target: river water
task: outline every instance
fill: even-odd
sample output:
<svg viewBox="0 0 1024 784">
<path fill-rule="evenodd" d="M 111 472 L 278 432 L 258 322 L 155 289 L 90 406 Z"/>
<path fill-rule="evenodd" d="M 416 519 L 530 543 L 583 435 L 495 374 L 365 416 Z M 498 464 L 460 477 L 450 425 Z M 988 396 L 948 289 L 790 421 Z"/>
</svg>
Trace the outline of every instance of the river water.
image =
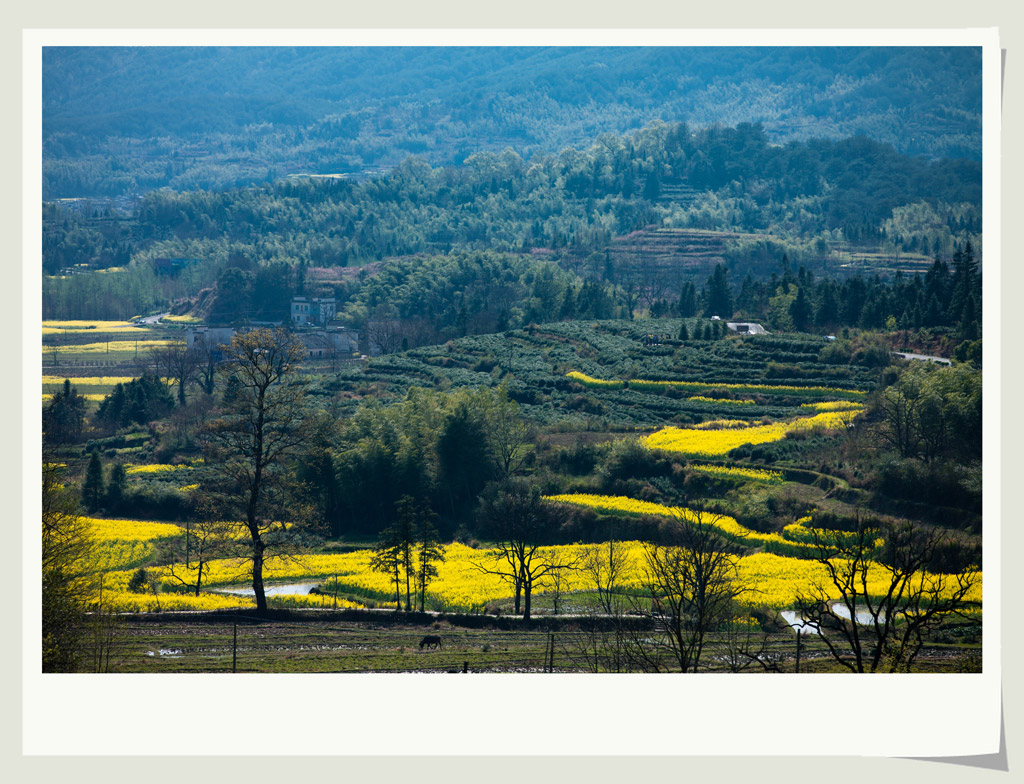
<svg viewBox="0 0 1024 784">
<path fill-rule="evenodd" d="M 814 634 L 818 633 L 817 625 L 807 621 L 797 615 L 796 611 L 787 610 L 779 612 L 781 616 L 797 633 L 806 634 Z M 834 603 L 831 609 L 838 616 L 849 620 L 851 615 L 847 607 L 840 603 Z M 857 611 L 856 616 L 856 622 L 860 625 L 870 625 L 873 621 L 872 615 L 866 611 Z"/>
<path fill-rule="evenodd" d="M 265 584 L 264 588 L 266 596 L 285 595 L 301 595 L 308 594 L 310 590 L 321 583 L 315 582 L 302 582 L 304 583 L 282 584 Z M 255 596 L 254 589 L 250 586 L 239 586 L 219 587 L 213 590 L 224 593 L 229 593 L 234 595 L 249 596 Z"/>
</svg>

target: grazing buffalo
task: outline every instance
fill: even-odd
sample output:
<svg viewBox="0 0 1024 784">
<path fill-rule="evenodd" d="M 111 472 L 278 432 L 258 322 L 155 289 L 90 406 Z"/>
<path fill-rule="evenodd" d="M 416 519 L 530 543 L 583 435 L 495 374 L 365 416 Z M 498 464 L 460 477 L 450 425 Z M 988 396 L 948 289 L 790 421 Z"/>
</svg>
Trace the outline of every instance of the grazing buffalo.
<svg viewBox="0 0 1024 784">
<path fill-rule="evenodd" d="M 420 641 L 419 646 L 421 650 L 425 647 L 434 647 L 441 648 L 441 637 L 436 635 L 427 635 Z"/>
</svg>

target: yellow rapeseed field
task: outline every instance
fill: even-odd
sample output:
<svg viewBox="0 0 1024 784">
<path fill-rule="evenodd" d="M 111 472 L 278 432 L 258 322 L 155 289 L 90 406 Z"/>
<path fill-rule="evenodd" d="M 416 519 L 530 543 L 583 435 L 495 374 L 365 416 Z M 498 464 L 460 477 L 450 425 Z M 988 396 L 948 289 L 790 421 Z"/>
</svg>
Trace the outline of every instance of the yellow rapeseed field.
<svg viewBox="0 0 1024 784">
<path fill-rule="evenodd" d="M 192 467 L 186 464 L 148 464 L 146 465 L 138 465 L 126 466 L 125 472 L 129 475 L 164 473 L 189 469 Z"/>
<path fill-rule="evenodd" d="M 693 521 L 697 516 L 697 512 L 681 507 L 671 507 L 656 503 L 638 500 L 622 496 L 606 496 L 590 494 L 564 494 L 544 497 L 546 500 L 588 507 L 608 512 L 635 515 L 654 515 Z M 705 513 L 702 518 L 728 538 L 740 541 L 754 547 L 772 543 L 788 550 L 806 550 L 809 557 L 812 553 L 805 545 L 789 541 L 779 534 L 757 532 L 743 526 L 732 517 Z"/>
<path fill-rule="evenodd" d="M 759 393 L 774 394 L 824 396 L 834 396 L 858 399 L 866 395 L 865 391 L 849 389 L 818 386 L 805 386 L 750 384 L 719 382 L 709 382 L 662 380 L 628 379 L 628 381 L 599 379 L 589 376 L 578 371 L 570 371 L 567 376 L 587 386 L 620 388 L 625 385 L 632 389 L 645 389 L 652 390 L 663 389 L 668 387 L 696 392 L 713 389 L 724 389 L 742 393 L 755 394 Z"/>
<path fill-rule="evenodd" d="M 840 411 L 826 411 L 810 417 L 804 417 L 790 421 L 740 428 L 718 429 L 666 427 L 648 436 L 644 441 L 651 448 L 691 455 L 709 457 L 723 455 L 735 448 L 747 444 L 761 444 L 780 440 L 791 432 L 844 428 L 863 407 Z"/>
<path fill-rule="evenodd" d="M 153 540 L 183 533 L 180 527 L 172 524 L 125 520 L 112 521 L 89 519 L 103 552 L 97 563 L 97 577 L 103 580 L 103 607 L 116 611 L 137 612 L 223 609 L 253 606 L 252 597 L 215 593 L 218 587 L 246 583 L 250 578 L 246 559 L 220 559 L 213 562 L 200 597 L 184 592 L 169 578 L 167 566 L 146 566 L 147 570 L 163 587 L 162 591 L 130 592 L 127 585 L 138 565 L 152 555 Z M 497 562 L 497 552 L 454 543 L 444 547 L 446 560 L 438 565 L 438 577 L 427 587 L 428 602 L 431 607 L 464 612 L 481 611 L 491 603 L 511 599 L 512 587 L 497 576 L 483 573 L 478 566 L 493 567 Z M 385 603 L 393 600 L 394 590 L 388 576 L 370 570 L 371 550 L 340 554 L 312 554 L 270 559 L 264 572 L 267 583 L 304 580 L 323 582 L 329 592 L 337 579 L 339 593 L 362 594 Z M 780 610 L 793 606 L 798 594 L 808 592 L 815 584 L 828 585 L 825 569 L 813 560 L 785 557 L 770 553 L 758 553 L 736 559 L 738 582 L 746 589 L 741 602 Z M 641 589 L 644 583 L 645 543 L 635 541 L 616 542 L 617 550 L 625 557 L 625 566 L 619 585 L 625 589 Z M 599 545 L 580 544 L 541 548 L 540 558 L 580 559 Z M 333 606 L 333 599 L 302 595 L 279 597 L 281 606 Z M 568 571 L 564 591 L 592 591 L 594 587 L 585 571 Z M 652 513 L 650 508 L 667 508 L 621 498 L 607 498 L 604 503 Z M 869 590 L 882 591 L 885 574 L 880 567 L 869 573 Z M 968 600 L 981 602 L 981 581 Z M 748 535 L 769 536 L 750 532 L 731 521 L 731 525 Z M 359 606 L 339 598 L 339 606 Z M 535 592 L 542 595 L 549 588 L 541 584 Z M 731 526 L 720 520 L 715 525 Z"/>
<path fill-rule="evenodd" d="M 108 386 L 112 387 L 119 383 L 125 384 L 134 380 L 136 376 L 119 376 L 115 377 L 80 377 L 70 378 L 72 386 L 76 388 L 94 386 Z M 62 376 L 43 375 L 42 378 L 42 385 L 56 385 L 63 386 L 64 379 L 68 377 Z"/>
<path fill-rule="evenodd" d="M 146 541 L 179 535 L 183 531 L 179 525 L 171 523 L 150 522 L 137 520 L 111 520 L 95 518 L 83 518 L 89 524 L 94 540 Z"/>
<path fill-rule="evenodd" d="M 42 321 L 42 335 L 58 334 L 68 331 L 121 332 L 139 331 L 141 329 L 130 322 L 120 321 L 76 320 L 61 321 L 57 320 Z"/>
<path fill-rule="evenodd" d="M 151 348 L 164 347 L 173 344 L 177 341 L 157 339 L 142 339 L 138 340 L 120 340 L 63 346 L 41 346 L 42 354 L 52 354 L 55 350 L 60 355 L 67 355 L 71 356 L 123 352 L 145 351 Z"/>
<path fill-rule="evenodd" d="M 688 468 L 699 472 L 727 476 L 773 484 L 782 483 L 783 477 L 781 472 L 763 469 L 759 469 L 737 466 L 726 466 L 691 464 Z"/>
<path fill-rule="evenodd" d="M 602 388 L 623 388 L 626 383 L 620 380 L 604 380 L 591 377 L 579 371 L 572 371 L 566 374 L 570 378 L 586 386 Z"/>
<path fill-rule="evenodd" d="M 805 403 L 801 404 L 801 408 L 807 408 L 822 412 L 827 411 L 840 411 L 855 410 L 859 411 L 864 407 L 860 404 L 849 400 L 837 400 L 833 401 L 828 401 Z"/>
</svg>

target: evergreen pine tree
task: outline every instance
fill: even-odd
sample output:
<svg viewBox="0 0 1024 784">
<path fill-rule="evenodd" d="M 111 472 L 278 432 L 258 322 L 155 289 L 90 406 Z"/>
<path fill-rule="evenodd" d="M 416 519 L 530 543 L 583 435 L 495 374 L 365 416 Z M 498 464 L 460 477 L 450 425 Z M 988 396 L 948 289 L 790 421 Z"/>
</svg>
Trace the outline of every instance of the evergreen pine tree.
<svg viewBox="0 0 1024 784">
<path fill-rule="evenodd" d="M 419 597 L 419 608 L 422 613 L 425 609 L 425 594 L 427 586 L 437 577 L 438 571 L 436 563 L 445 561 L 445 554 L 440 542 L 435 523 L 437 517 L 424 498 L 419 504 L 414 533 L 416 543 L 415 551 L 416 586 Z"/>
<path fill-rule="evenodd" d="M 795 298 L 790 305 L 789 312 L 796 330 L 802 332 L 807 331 L 811 323 L 812 307 L 806 292 L 806 287 L 799 287 Z"/>
<path fill-rule="evenodd" d="M 46 443 L 53 444 L 74 443 L 80 439 L 84 424 L 85 400 L 71 384 L 70 379 L 65 379 L 62 390 L 55 394 L 44 410 L 43 421 L 43 438 Z"/>
<path fill-rule="evenodd" d="M 833 287 L 830 283 L 825 283 L 821 289 L 821 294 L 819 306 L 815 318 L 815 323 L 820 326 L 824 327 L 828 327 L 835 324 L 838 319 L 839 307 L 835 295 Z"/>
<path fill-rule="evenodd" d="M 119 462 L 112 467 L 106 491 L 106 505 L 108 509 L 114 509 L 119 505 L 123 497 L 124 488 L 126 481 L 126 472 L 125 465 Z"/>
<path fill-rule="evenodd" d="M 708 281 L 706 293 L 705 316 L 717 315 L 724 319 L 731 317 L 733 312 L 732 298 L 727 279 L 727 271 L 723 264 L 717 264 L 712 276 Z"/>
<path fill-rule="evenodd" d="M 87 511 L 92 512 L 99 508 L 104 494 L 104 485 L 102 465 L 98 451 L 94 450 L 91 455 L 82 488 L 82 501 Z"/>
<path fill-rule="evenodd" d="M 692 281 L 687 281 L 682 287 L 678 306 L 679 316 L 682 318 L 688 318 L 696 315 L 697 303 L 696 288 Z"/>
<path fill-rule="evenodd" d="M 978 339 L 980 332 L 980 326 L 978 316 L 978 310 L 976 297 L 972 294 L 967 297 L 960 319 L 958 334 L 961 339 L 965 341 L 972 341 Z"/>
</svg>

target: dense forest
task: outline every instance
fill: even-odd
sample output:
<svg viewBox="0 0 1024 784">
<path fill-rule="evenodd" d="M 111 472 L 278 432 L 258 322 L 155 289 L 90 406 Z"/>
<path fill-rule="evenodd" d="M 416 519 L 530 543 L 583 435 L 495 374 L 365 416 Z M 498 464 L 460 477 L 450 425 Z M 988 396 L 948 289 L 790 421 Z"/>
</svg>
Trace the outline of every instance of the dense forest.
<svg viewBox="0 0 1024 784">
<path fill-rule="evenodd" d="M 697 296 L 716 266 L 677 248 L 662 266 L 633 263 L 630 252 L 613 256 L 611 246 L 623 236 L 652 228 L 750 233 L 725 241 L 722 257 L 738 312 L 777 327 L 884 326 L 890 317 L 902 328 L 957 326 L 969 303 L 968 323 L 981 317 L 976 301 L 952 300 L 947 266 L 970 246 L 971 265 L 980 260 L 980 165 L 975 162 L 911 158 L 865 137 L 771 145 L 761 124 L 697 130 L 661 123 L 627 136 L 604 135 L 592 147 L 524 160 L 514 152 L 474 154 L 461 166 L 434 168 L 418 157 L 366 182 L 302 179 L 227 191 L 151 192 L 128 214 L 105 208 L 71 210 L 55 202 L 44 206 L 44 314 L 49 318 L 126 317 L 179 301 L 217 322 L 287 319 L 289 297 L 302 293 L 333 295 L 349 325 L 362 328 L 370 318 L 420 320 L 415 346 L 429 339 L 497 331 L 534 322 L 580 317 L 631 317 L 638 309 L 657 316 L 692 316 L 704 309 Z M 871 249 L 888 256 L 915 255 L 920 274 L 861 281 L 855 293 L 832 289 L 828 264 L 835 247 Z M 172 274 L 161 272 L 156 260 L 171 258 L 193 260 Z M 733 313 L 720 305 L 710 310 L 724 317 Z M 71 267 L 81 274 L 56 274 Z"/>
<path fill-rule="evenodd" d="M 461 163 L 473 153 L 511 148 L 524 157 L 585 144 L 605 132 L 625 133 L 659 120 L 702 126 L 762 122 L 772 143 L 863 134 L 912 156 L 981 158 L 980 49 L 963 47 L 690 47 L 552 48 L 548 47 L 196 48 L 162 47 L 51 47 L 44 50 L 44 198 L 115 196 L 169 186 L 177 190 L 220 188 L 273 180 L 297 172 L 364 176 L 397 165 L 412 153 L 435 165 Z"/>
</svg>

